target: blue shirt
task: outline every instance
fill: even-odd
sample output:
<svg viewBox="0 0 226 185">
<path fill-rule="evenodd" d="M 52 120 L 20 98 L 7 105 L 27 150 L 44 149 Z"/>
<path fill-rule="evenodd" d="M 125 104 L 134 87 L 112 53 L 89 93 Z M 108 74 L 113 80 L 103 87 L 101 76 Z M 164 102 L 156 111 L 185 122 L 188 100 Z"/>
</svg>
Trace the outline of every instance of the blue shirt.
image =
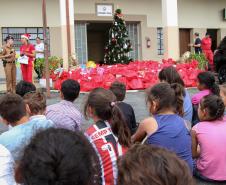
<svg viewBox="0 0 226 185">
<path fill-rule="evenodd" d="M 175 114 L 171 114 L 173 115 L 158 115 L 154 116 L 155 120 L 157 121 L 158 127 L 157 131 L 151 135 L 147 138 L 147 143 L 163 147 L 167 149 L 176 153 L 178 157 L 179 157 L 185 161 L 186 161 L 192 171 L 193 167 L 192 154 L 191 147 L 192 149 L 191 138 L 190 133 L 189 132 L 185 126 L 185 121 L 179 116 Z"/>
<path fill-rule="evenodd" d="M 184 104 L 183 105 L 184 110 L 184 114 L 183 118 L 188 121 L 192 122 L 193 110 L 191 99 L 191 98 L 187 90 L 185 90 Z"/>
<path fill-rule="evenodd" d="M 13 127 L 8 131 L 0 135 L 0 144 L 1 144 L 7 148 L 12 155 L 15 161 L 19 160 L 22 156 L 23 149 L 24 149 L 26 145 L 30 142 L 30 140 L 39 130 L 43 130 L 48 128 L 53 127 L 53 125 L 52 121 L 47 120 L 45 117 L 41 117 L 37 118 L 33 117 L 29 122 Z"/>
</svg>

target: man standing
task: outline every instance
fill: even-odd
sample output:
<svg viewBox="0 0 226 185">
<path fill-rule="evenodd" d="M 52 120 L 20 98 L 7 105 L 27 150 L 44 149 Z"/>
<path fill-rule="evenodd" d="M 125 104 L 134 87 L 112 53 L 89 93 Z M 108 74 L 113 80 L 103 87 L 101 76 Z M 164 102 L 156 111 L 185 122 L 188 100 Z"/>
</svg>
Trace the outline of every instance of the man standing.
<svg viewBox="0 0 226 185">
<path fill-rule="evenodd" d="M 15 93 L 16 85 L 16 70 L 15 59 L 16 53 L 14 48 L 13 45 L 14 38 L 11 36 L 7 36 L 5 39 L 6 44 L 3 46 L 2 51 L 1 53 L 0 51 L 0 59 L 4 60 L 3 61 L 3 63 L 6 79 L 6 84 L 7 92 Z"/>
<path fill-rule="evenodd" d="M 35 60 L 35 65 L 37 61 L 39 59 L 44 59 L 44 44 L 41 40 L 40 37 L 37 37 L 36 40 L 35 51 L 36 55 Z M 40 69 L 36 67 L 35 68 L 35 72 L 37 73 L 38 77 L 39 80 L 41 77 L 42 71 L 40 71 Z"/>
<path fill-rule="evenodd" d="M 207 61 L 208 60 L 210 68 L 211 68 L 212 71 L 213 69 L 213 53 L 211 49 L 212 43 L 212 39 L 210 38 L 210 34 L 207 32 L 205 36 L 202 40 L 201 43 L 201 47 L 203 52 L 206 57 Z"/>
<path fill-rule="evenodd" d="M 201 44 L 201 39 L 199 37 L 199 33 L 196 32 L 194 35 L 195 42 L 194 43 L 194 44 L 189 45 L 192 47 L 194 47 L 195 53 L 195 54 L 199 54 L 202 53 Z"/>
</svg>

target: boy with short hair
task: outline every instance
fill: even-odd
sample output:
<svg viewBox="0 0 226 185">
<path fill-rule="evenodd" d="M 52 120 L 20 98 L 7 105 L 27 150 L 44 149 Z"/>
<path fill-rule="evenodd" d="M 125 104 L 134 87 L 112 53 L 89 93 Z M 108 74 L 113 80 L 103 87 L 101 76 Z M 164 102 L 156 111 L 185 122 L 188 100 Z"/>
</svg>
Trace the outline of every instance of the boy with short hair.
<svg viewBox="0 0 226 185">
<path fill-rule="evenodd" d="M 80 85 L 77 81 L 70 79 L 68 79 L 62 83 L 60 94 L 62 100 L 58 103 L 47 107 L 46 115 L 47 119 L 51 119 L 57 128 L 62 128 L 74 131 L 80 130 L 83 117 L 79 110 L 78 110 L 74 104 L 74 101 L 78 98 L 80 91 Z"/>
<path fill-rule="evenodd" d="M 26 93 L 31 92 L 35 92 L 36 90 L 36 89 L 35 85 L 29 82 L 21 80 L 16 86 L 16 94 L 20 95 L 22 98 Z"/>
<path fill-rule="evenodd" d="M 24 100 L 18 95 L 14 94 L 6 94 L 0 98 L 0 115 L 2 118 L 3 122 L 7 125 L 9 125 L 13 127 L 8 131 L 0 135 L 0 143 L 8 149 L 12 155 L 15 161 L 21 160 L 20 159 L 21 155 L 24 148 L 29 142 L 32 137 L 40 130 L 41 130 L 52 127 L 53 125 L 51 122 L 47 121 L 38 120 L 34 119 L 35 120 L 29 120 L 29 116 L 28 116 L 27 112 L 30 112 L 29 106 L 25 104 Z"/>
<path fill-rule="evenodd" d="M 126 92 L 126 88 L 125 84 L 117 81 L 113 83 L 112 82 L 110 89 L 115 95 L 117 99 L 117 104 L 120 109 L 122 112 L 125 118 L 131 133 L 131 135 L 135 133 L 137 126 L 134 110 L 133 110 L 132 106 L 124 102 L 123 102 L 125 98 Z"/>
</svg>

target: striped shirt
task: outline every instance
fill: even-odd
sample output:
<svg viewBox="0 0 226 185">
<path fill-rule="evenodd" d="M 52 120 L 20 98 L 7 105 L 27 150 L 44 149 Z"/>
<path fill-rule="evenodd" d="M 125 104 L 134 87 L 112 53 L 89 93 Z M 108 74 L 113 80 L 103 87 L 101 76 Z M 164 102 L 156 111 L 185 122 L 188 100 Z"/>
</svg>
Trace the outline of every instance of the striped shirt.
<svg viewBox="0 0 226 185">
<path fill-rule="evenodd" d="M 47 107 L 46 116 L 48 120 L 52 120 L 55 125 L 55 127 L 59 128 L 63 128 L 74 131 L 79 130 L 81 129 L 81 125 L 83 117 L 79 110 L 78 110 L 72 102 L 64 100 L 62 100 L 62 101 L 58 103 Z"/>
<path fill-rule="evenodd" d="M 99 158 L 99 159 L 101 167 L 102 178 L 101 176 L 102 181 L 102 185 L 116 185 L 117 179 L 118 170 L 117 167 L 117 158 L 122 155 L 127 151 L 127 148 L 126 148 L 119 144 L 118 139 L 113 133 L 110 126 L 108 122 L 100 121 L 97 122 L 97 123 L 88 128 L 85 134 L 90 142 L 94 148 Z"/>
</svg>

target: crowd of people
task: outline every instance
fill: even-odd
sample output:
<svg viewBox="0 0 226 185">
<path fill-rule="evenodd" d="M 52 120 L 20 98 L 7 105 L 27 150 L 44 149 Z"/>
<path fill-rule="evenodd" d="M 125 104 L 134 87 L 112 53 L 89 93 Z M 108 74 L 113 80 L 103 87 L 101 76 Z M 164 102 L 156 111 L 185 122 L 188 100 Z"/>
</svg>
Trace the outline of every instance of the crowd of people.
<svg viewBox="0 0 226 185">
<path fill-rule="evenodd" d="M 126 94 L 125 84 L 115 81 L 108 90 L 99 87 L 91 91 L 84 100 L 84 113 L 80 112 L 74 101 L 79 97 L 80 86 L 77 81 L 70 79 L 63 82 L 60 93 L 61 102 L 47 106 L 45 95 L 37 90 L 31 82 L 22 81 L 16 85 L 16 94 L 10 93 L 0 97 L 0 114 L 3 123 L 10 129 L 0 135 L 0 185 L 9 185 L 21 184 L 28 185 L 67 185 L 72 184 L 87 185 L 96 184 L 111 185 L 115 184 L 122 185 L 142 185 L 146 184 L 165 185 L 194 185 L 193 175 L 205 181 L 216 182 L 226 182 L 226 150 L 225 146 L 226 140 L 225 132 L 226 128 L 225 106 L 226 102 L 226 85 L 218 86 L 215 82 L 215 78 L 211 72 L 201 72 L 197 78 L 197 85 L 199 92 L 190 97 L 189 92 L 185 89 L 183 81 L 174 67 L 166 67 L 159 74 L 159 83 L 150 88 L 146 92 L 146 103 L 151 116 L 137 124 L 135 114 L 132 106 L 124 102 Z M 85 118 L 90 120 L 90 126 L 86 131 L 81 130 Z"/>
</svg>

